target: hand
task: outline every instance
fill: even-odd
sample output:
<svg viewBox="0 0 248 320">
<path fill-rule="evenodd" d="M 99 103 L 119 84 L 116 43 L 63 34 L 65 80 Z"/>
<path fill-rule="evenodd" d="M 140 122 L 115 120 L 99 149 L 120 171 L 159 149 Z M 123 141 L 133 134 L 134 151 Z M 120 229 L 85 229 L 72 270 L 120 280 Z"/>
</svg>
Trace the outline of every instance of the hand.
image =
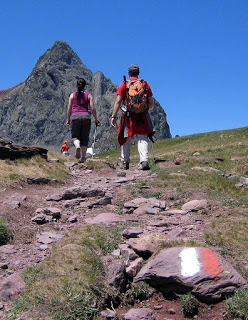
<svg viewBox="0 0 248 320">
<path fill-rule="evenodd" d="M 96 126 L 100 126 L 100 121 L 99 120 L 95 120 L 95 124 Z"/>
<path fill-rule="evenodd" d="M 111 118 L 111 126 L 115 128 L 117 127 L 117 123 L 116 118 Z"/>
<path fill-rule="evenodd" d="M 66 123 L 67 126 L 70 126 L 70 122 L 68 120 Z"/>
</svg>

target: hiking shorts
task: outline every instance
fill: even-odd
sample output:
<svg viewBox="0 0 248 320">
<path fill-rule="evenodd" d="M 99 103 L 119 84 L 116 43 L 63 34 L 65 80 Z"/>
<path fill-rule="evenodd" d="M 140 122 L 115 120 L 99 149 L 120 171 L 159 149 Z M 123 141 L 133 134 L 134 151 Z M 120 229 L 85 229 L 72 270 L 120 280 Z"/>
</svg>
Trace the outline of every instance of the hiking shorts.
<svg viewBox="0 0 248 320">
<path fill-rule="evenodd" d="M 71 118 L 70 124 L 71 128 L 71 133 L 72 141 L 79 140 L 80 142 L 80 146 L 83 146 L 88 147 L 90 130 L 91 128 L 91 119 L 85 118 L 74 118 L 76 119 Z"/>
</svg>

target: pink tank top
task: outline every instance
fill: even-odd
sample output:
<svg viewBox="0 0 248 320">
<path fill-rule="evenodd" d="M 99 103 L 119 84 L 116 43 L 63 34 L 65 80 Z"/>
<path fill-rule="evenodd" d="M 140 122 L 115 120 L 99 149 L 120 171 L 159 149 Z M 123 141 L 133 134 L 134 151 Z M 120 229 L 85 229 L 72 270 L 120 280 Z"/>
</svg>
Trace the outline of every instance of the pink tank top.
<svg viewBox="0 0 248 320">
<path fill-rule="evenodd" d="M 89 114 L 89 109 L 88 111 L 89 103 L 88 99 L 89 93 L 90 92 L 85 92 L 81 93 L 80 97 L 77 100 L 77 92 L 73 92 L 72 110 L 72 115 L 75 114 L 81 114 L 79 113 Z"/>
</svg>

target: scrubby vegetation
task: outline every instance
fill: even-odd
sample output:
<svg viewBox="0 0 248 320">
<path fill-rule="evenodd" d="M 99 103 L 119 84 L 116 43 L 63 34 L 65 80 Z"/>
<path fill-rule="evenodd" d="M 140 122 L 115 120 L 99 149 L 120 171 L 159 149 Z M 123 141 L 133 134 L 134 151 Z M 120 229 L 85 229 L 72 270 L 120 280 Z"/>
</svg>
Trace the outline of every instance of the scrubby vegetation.
<svg viewBox="0 0 248 320">
<path fill-rule="evenodd" d="M 192 317 L 198 313 L 199 303 L 197 299 L 190 293 L 186 294 L 181 297 L 182 310 L 184 315 L 188 317 Z"/>
<path fill-rule="evenodd" d="M 5 218 L 0 216 L 0 245 L 3 245 L 7 243 L 9 239 L 10 236 L 9 231 L 9 227 L 7 222 Z"/>
</svg>

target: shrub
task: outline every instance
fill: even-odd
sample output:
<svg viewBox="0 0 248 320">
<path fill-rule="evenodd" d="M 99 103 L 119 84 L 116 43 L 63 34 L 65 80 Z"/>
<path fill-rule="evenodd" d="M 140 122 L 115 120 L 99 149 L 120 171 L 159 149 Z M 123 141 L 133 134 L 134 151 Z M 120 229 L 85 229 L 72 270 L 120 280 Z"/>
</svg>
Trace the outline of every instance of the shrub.
<svg viewBox="0 0 248 320">
<path fill-rule="evenodd" d="M 0 217 L 0 245 L 3 245 L 7 243 L 9 239 L 9 227 L 5 219 L 6 218 Z"/>
<path fill-rule="evenodd" d="M 199 303 L 197 299 L 190 293 L 186 294 L 181 297 L 181 302 L 183 314 L 187 317 L 192 317 L 198 313 Z"/>
<path fill-rule="evenodd" d="M 126 305 L 134 305 L 137 301 L 138 303 L 144 300 L 146 300 L 150 297 L 151 297 L 154 292 L 154 290 L 153 289 L 149 287 L 149 285 L 144 282 L 139 282 L 137 283 L 133 283 L 130 289 L 126 291 L 123 297 L 123 304 Z"/>
<path fill-rule="evenodd" d="M 246 320 L 248 320 L 248 290 L 239 290 L 241 291 L 236 291 L 233 296 L 226 300 L 226 315 L 228 315 Z"/>
<path fill-rule="evenodd" d="M 140 301 L 143 300 L 145 300 L 149 298 L 149 286 L 144 282 L 139 282 L 138 284 L 134 284 L 132 290 L 134 298 Z"/>
</svg>

